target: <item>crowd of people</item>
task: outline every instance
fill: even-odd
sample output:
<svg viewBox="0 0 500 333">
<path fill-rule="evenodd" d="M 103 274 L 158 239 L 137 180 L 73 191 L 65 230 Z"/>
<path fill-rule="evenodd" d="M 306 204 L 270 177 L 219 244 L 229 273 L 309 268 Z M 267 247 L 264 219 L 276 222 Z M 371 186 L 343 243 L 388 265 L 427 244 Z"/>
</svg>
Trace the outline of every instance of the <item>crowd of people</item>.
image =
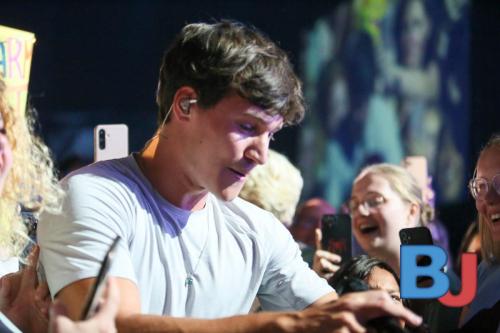
<svg viewBox="0 0 500 333">
<path fill-rule="evenodd" d="M 342 263 L 338 255 L 320 248 L 319 222 L 322 215 L 337 211 L 326 201 L 316 197 L 296 207 L 304 184 L 299 171 L 285 157 L 268 149 L 274 134 L 284 127 L 298 124 L 306 115 L 301 85 L 285 52 L 259 30 L 233 21 L 187 24 L 164 53 L 157 91 L 158 129 L 142 150 L 123 158 L 97 162 L 74 171 L 58 183 L 48 149 L 34 132 L 34 115 L 18 116 L 5 102 L 2 85 L 0 111 L 0 237 L 3 257 L 17 263 L 28 243 L 30 255 L 0 279 L 0 311 L 24 332 L 145 332 L 363 332 L 386 325 L 404 330 L 429 330 L 438 332 L 455 329 L 498 328 L 498 304 L 500 236 L 500 137 L 494 137 L 480 154 L 470 188 L 476 203 L 483 261 L 478 268 L 478 292 L 472 304 L 462 311 L 445 309 L 435 300 L 422 304 L 402 299 L 399 290 L 400 257 L 398 232 L 403 228 L 428 225 L 431 215 L 421 188 L 409 171 L 398 165 L 376 164 L 363 169 L 354 179 L 348 209 L 352 217 L 352 233 L 364 254 Z M 110 279 L 96 315 L 81 322 L 84 302 L 95 281 L 106 251 L 117 236 L 121 237 L 110 270 Z M 251 312 L 256 298 L 260 309 Z"/>
</svg>

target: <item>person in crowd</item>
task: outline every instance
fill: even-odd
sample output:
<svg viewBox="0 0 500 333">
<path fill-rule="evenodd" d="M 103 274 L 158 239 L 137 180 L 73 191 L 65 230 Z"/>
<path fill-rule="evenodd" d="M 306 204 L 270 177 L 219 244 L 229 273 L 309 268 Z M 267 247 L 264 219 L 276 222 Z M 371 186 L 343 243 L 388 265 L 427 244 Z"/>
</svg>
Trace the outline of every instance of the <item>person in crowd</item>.
<svg viewBox="0 0 500 333">
<path fill-rule="evenodd" d="M 0 236 L 0 249 L 1 257 L 0 268 L 3 276 L 0 282 L 0 311 L 24 332 L 43 332 L 47 329 L 50 300 L 46 283 L 39 283 L 34 272 L 34 266 L 38 258 L 38 249 L 34 248 L 31 256 L 27 257 L 22 256 L 23 249 L 27 244 L 32 248 L 34 234 L 28 231 L 36 229 L 30 223 L 35 219 L 28 219 L 29 223 L 24 222 L 21 210 L 29 210 L 35 216 L 45 209 L 58 212 L 58 199 L 61 191 L 58 187 L 47 148 L 40 139 L 33 134 L 34 121 L 32 111 L 24 115 L 12 109 L 8 104 L 6 97 L 6 85 L 0 78 Z M 18 272 L 21 263 L 27 267 Z"/>
<path fill-rule="evenodd" d="M 329 280 L 330 285 L 341 294 L 340 288 L 342 284 L 342 280 L 352 279 L 355 278 L 364 281 L 372 289 L 381 289 L 387 291 L 394 301 L 402 305 L 402 301 L 400 293 L 399 280 L 398 274 L 385 262 L 377 258 L 366 255 L 360 255 L 351 258 L 348 262 L 343 263 L 333 276 Z"/>
<path fill-rule="evenodd" d="M 427 223 L 429 210 L 423 208 L 425 204 L 422 198 L 421 191 L 414 177 L 401 166 L 390 164 L 382 163 L 365 167 L 354 180 L 349 205 L 352 221 L 352 230 L 356 240 L 366 254 L 384 260 L 399 274 L 400 264 L 400 246 L 399 231 L 404 228 L 423 226 Z M 328 268 L 319 266 L 315 270 L 319 273 L 330 270 Z M 316 254 L 321 258 L 321 252 Z"/>
<path fill-rule="evenodd" d="M 3 276 L 0 280 L 0 311 L 15 325 L 24 332 L 47 332 L 49 322 L 48 317 L 51 301 L 46 282 L 38 281 L 36 269 L 40 248 L 33 246 L 38 214 L 45 210 L 55 213 L 60 212 L 60 199 L 63 193 L 58 184 L 49 152 L 47 147 L 34 131 L 36 119 L 31 109 L 24 115 L 9 107 L 5 95 L 6 85 L 0 78 L 0 251 L 2 255 L 1 269 Z M 116 290 L 110 292 L 110 296 L 105 298 L 103 309 L 91 320 L 80 323 L 75 323 L 61 316 L 55 318 L 52 332 L 77 333 L 96 332 L 87 325 L 102 326 L 101 332 L 115 332 L 114 319 L 116 312 L 112 310 L 118 303 Z M 22 249 L 27 245 L 32 248 L 30 256 L 22 258 Z M 31 218 L 24 223 L 22 209 L 29 210 Z M 71 328 L 71 325 L 84 325 L 77 330 Z M 66 323 L 61 326 L 57 324 L 61 320 Z M 20 270 L 20 262 L 24 268 Z"/>
<path fill-rule="evenodd" d="M 250 173 L 239 195 L 242 198 L 271 213 L 281 222 L 287 227 L 291 225 L 303 186 L 303 180 L 300 171 L 283 155 L 275 151 L 270 149 L 268 153 L 268 159 L 265 164 L 256 166 Z"/>
<path fill-rule="evenodd" d="M 384 290 L 388 292 L 394 302 L 402 306 L 407 303 L 402 299 L 400 293 L 400 280 L 398 274 L 385 262 L 377 258 L 362 254 L 351 258 L 346 262 L 344 262 L 336 272 L 329 280 L 329 284 L 337 290 L 340 295 L 352 291 L 354 283 L 356 290 L 360 288 L 358 281 L 364 281 L 366 288 Z M 376 332 L 420 332 L 418 333 L 430 332 L 429 327 L 424 324 L 416 328 L 411 328 L 403 329 L 406 324 L 402 321 L 392 323 L 385 321 L 375 323 L 369 328 Z M 390 329 L 389 325 L 395 325 Z"/>
<path fill-rule="evenodd" d="M 315 239 L 316 237 L 315 232 L 320 226 L 322 216 L 328 214 L 335 214 L 336 209 L 325 200 L 320 198 L 311 198 L 302 203 L 297 210 L 292 226 L 290 228 L 290 232 L 299 245 L 302 252 L 303 259 L 307 262 L 310 267 L 313 267 L 313 261 L 315 250 Z M 337 255 L 333 254 L 334 256 L 338 257 Z"/>
<path fill-rule="evenodd" d="M 82 311 L 80 301 L 93 283 L 102 257 L 117 234 L 126 240 L 119 245 L 111 272 L 116 278 L 121 296 L 117 325 L 121 331 L 209 332 L 327 332 L 339 329 L 363 331 L 362 325 L 371 318 L 387 314 L 418 324 L 422 320 L 406 309 L 396 306 L 385 292 L 375 291 L 349 294 L 339 299 L 331 287 L 308 268 L 301 258 L 299 249 L 286 229 L 273 215 L 237 197 L 251 170 L 267 161 L 269 141 L 281 127 L 297 123 L 303 118 L 304 110 L 301 86 L 284 51 L 256 29 L 236 22 L 221 21 L 210 24 L 200 23 L 186 25 L 163 56 L 157 93 L 159 109 L 157 133 L 141 151 L 125 158 L 96 163 L 79 170 L 63 180 L 63 186 L 68 192 L 63 204 L 64 214 L 57 216 L 47 214 L 40 225 L 41 258 L 51 291 L 68 309 L 69 316 L 74 318 Z M 284 310 L 280 312 L 246 315 L 256 295 L 265 310 Z"/>
<path fill-rule="evenodd" d="M 500 288 L 500 189 L 500 135 L 496 134 L 490 139 L 481 152 L 478 159 L 473 177 L 469 183 L 470 192 L 474 198 L 478 215 L 479 232 L 481 240 L 482 261 L 478 268 L 477 294 L 472 303 L 464 309 L 462 317 L 463 328 L 467 328 L 471 331 L 480 331 L 497 332 L 500 328 L 499 323 L 500 315 L 500 296 L 498 292 Z"/>
<path fill-rule="evenodd" d="M 464 253 L 475 253 L 477 256 L 477 260 L 478 264 L 482 261 L 481 246 L 481 237 L 479 233 L 479 224 L 475 221 L 470 224 L 465 233 L 460 244 L 456 261 L 455 267 L 456 272 L 461 272 L 461 255 Z"/>
</svg>

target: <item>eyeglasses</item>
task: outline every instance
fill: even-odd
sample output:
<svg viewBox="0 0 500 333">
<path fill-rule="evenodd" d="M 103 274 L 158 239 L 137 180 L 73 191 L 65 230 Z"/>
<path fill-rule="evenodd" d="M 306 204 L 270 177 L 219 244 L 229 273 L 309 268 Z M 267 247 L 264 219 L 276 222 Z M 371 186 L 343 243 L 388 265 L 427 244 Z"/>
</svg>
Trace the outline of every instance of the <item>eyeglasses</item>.
<svg viewBox="0 0 500 333">
<path fill-rule="evenodd" d="M 500 195 L 500 174 L 496 174 L 490 181 L 484 178 L 474 178 L 470 180 L 468 186 L 471 193 L 475 200 L 484 200 L 489 192 L 490 186 L 495 190 L 498 195 Z"/>
<path fill-rule="evenodd" d="M 380 194 L 373 194 L 366 197 L 360 202 L 358 200 L 352 199 L 349 202 L 349 208 L 351 215 L 358 211 L 359 207 L 363 208 L 362 209 L 361 213 L 365 215 L 365 214 L 372 213 L 381 205 L 387 202 L 386 198 Z"/>
</svg>

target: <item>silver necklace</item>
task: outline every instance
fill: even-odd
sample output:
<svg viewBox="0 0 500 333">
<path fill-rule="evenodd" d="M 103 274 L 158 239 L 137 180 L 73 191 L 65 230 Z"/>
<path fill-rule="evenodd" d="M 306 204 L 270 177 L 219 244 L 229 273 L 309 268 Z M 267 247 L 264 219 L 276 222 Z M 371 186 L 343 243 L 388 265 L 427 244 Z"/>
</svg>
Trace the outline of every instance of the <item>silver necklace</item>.
<svg viewBox="0 0 500 333">
<path fill-rule="evenodd" d="M 207 245 L 209 237 L 210 231 L 210 221 L 207 221 L 208 226 L 207 227 L 207 231 L 205 240 L 194 267 L 192 266 L 191 261 L 182 236 L 182 231 L 179 231 L 178 237 L 181 250 L 183 258 L 185 263 L 186 273 L 186 277 L 184 281 L 184 286 L 188 288 L 193 285 L 194 281 L 194 277 L 196 273 Z"/>
</svg>

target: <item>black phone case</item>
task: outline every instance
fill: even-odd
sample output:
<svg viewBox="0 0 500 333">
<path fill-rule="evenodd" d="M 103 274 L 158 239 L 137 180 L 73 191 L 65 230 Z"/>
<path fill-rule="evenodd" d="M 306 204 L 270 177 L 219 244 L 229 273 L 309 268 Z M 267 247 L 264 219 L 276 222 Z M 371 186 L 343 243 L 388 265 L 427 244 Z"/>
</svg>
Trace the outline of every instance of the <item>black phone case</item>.
<svg viewBox="0 0 500 333">
<path fill-rule="evenodd" d="M 405 228 L 400 230 L 399 234 L 401 245 L 433 245 L 433 240 L 430 231 L 427 227 L 414 227 L 412 228 Z M 423 255 L 417 257 L 417 266 L 429 266 L 431 263 L 431 257 Z M 417 280 L 418 284 L 424 282 L 431 278 L 426 276 L 420 276 Z"/>
<path fill-rule="evenodd" d="M 427 227 L 414 227 L 412 228 L 404 228 L 399 231 L 399 235 L 402 245 L 433 245 L 433 240 L 430 231 Z"/>
<path fill-rule="evenodd" d="M 342 257 L 342 262 L 347 261 L 352 255 L 351 219 L 349 214 L 329 214 L 323 216 L 321 221 L 322 237 L 322 248 L 329 251 L 337 254 Z"/>
</svg>

